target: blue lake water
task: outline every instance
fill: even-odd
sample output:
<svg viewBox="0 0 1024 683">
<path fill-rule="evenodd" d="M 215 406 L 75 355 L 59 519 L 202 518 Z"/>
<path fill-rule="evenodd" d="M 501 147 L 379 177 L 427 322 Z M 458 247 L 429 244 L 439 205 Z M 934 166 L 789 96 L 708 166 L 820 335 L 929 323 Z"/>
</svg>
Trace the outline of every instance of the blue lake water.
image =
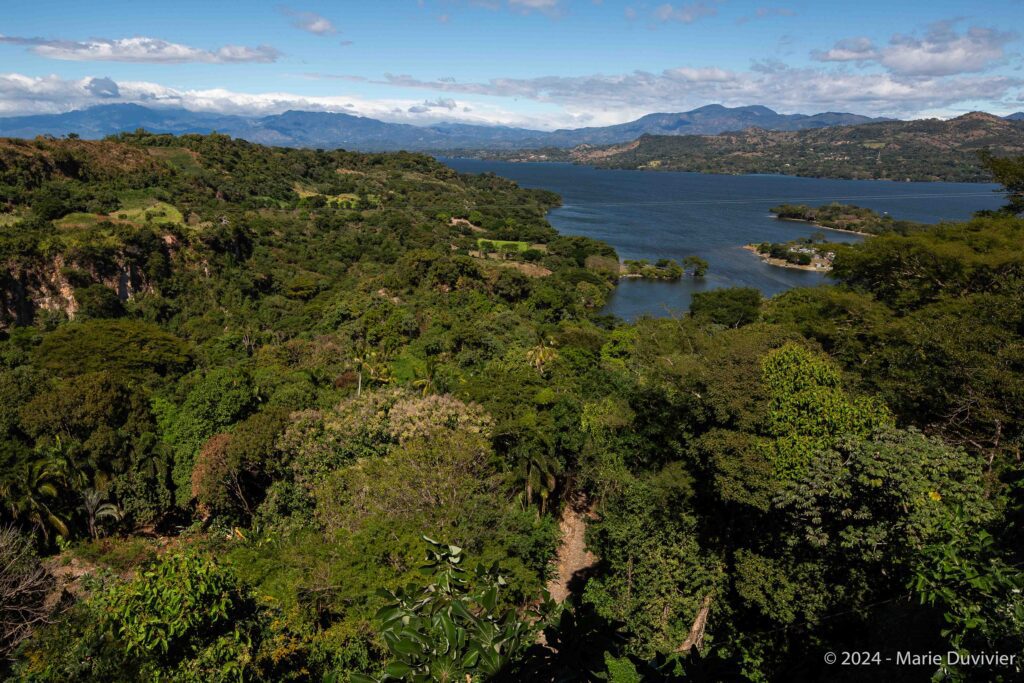
<svg viewBox="0 0 1024 683">
<path fill-rule="evenodd" d="M 493 172 L 527 187 L 548 189 L 562 195 L 564 205 L 549 213 L 550 223 L 561 233 L 593 237 L 612 245 L 622 259 L 680 258 L 695 254 L 709 261 L 709 272 L 703 279 L 685 278 L 675 283 L 622 279 L 605 310 L 630 321 L 642 315 L 665 316 L 687 311 L 692 293 L 721 287 L 752 286 L 769 296 L 796 286 L 813 286 L 828 281 L 825 274 L 770 266 L 741 246 L 757 242 L 785 242 L 814 233 L 818 228 L 802 223 L 775 220 L 768 209 L 780 203 L 818 204 L 833 201 L 856 204 L 900 218 L 931 223 L 969 218 L 973 211 L 998 208 L 1003 202 L 996 185 L 953 183 L 905 183 L 822 179 L 767 175 L 730 176 L 679 172 L 653 172 L 597 169 L 563 163 L 516 163 L 467 159 L 443 159 L 449 166 L 466 173 Z M 830 241 L 857 241 L 860 237 L 836 231 L 826 231 Z"/>
</svg>

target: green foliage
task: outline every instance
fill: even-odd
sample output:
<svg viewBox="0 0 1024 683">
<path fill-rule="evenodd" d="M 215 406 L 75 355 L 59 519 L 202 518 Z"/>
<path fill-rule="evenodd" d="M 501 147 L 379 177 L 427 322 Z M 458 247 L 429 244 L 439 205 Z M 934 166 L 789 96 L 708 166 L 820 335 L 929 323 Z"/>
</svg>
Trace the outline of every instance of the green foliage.
<svg viewBox="0 0 1024 683">
<path fill-rule="evenodd" d="M 422 586 L 411 585 L 382 594 L 388 601 L 375 616 L 391 656 L 382 680 L 435 681 L 442 682 L 492 678 L 508 670 L 533 642 L 536 632 L 528 620 L 517 616 L 514 611 L 499 609 L 499 593 L 506 584 L 496 563 L 489 568 L 478 565 L 472 574 L 460 566 L 463 561 L 462 548 L 443 544 L 424 537 L 428 544 L 427 561 L 421 571 L 429 580 Z"/>
<path fill-rule="evenodd" d="M 217 368 L 200 376 L 179 407 L 165 402 L 157 402 L 155 406 L 163 439 L 174 451 L 174 462 L 173 477 L 178 505 L 186 506 L 191 498 L 191 479 L 195 460 L 204 441 L 218 431 L 227 427 L 246 415 L 256 399 L 256 392 L 247 373 L 237 368 Z"/>
<path fill-rule="evenodd" d="M 988 150 L 984 150 L 979 155 L 982 163 L 992 175 L 994 180 L 1005 188 L 1008 198 L 1007 211 L 1018 214 L 1024 213 L 1024 157 L 998 157 L 991 154 Z"/>
<path fill-rule="evenodd" d="M 924 549 L 910 584 L 922 603 L 941 610 L 944 623 L 941 634 L 949 643 L 952 650 L 965 657 L 982 653 L 997 652 L 1009 655 L 1016 654 L 1017 661 L 1009 667 L 982 665 L 961 666 L 946 660 L 942 670 L 951 680 L 975 680 L 979 675 L 988 676 L 993 680 L 1009 680 L 1023 673 L 1024 644 L 1024 573 L 1019 566 L 1009 563 L 990 534 L 982 529 L 972 528 L 961 515 L 946 517 L 945 533 L 940 535 Z"/>
<path fill-rule="evenodd" d="M 803 472 L 810 460 L 831 447 L 841 437 L 865 437 L 893 422 L 886 406 L 875 399 L 864 397 L 849 397 L 840 387 L 839 369 L 823 358 L 815 356 L 802 347 L 791 343 L 769 353 L 762 362 L 762 380 L 768 389 L 770 399 L 763 431 L 770 441 L 764 443 L 767 457 L 779 476 L 786 477 Z"/>
<path fill-rule="evenodd" d="M 95 320 L 63 326 L 45 337 L 34 353 L 37 365 L 59 376 L 65 376 L 98 371 L 121 372 L 141 377 L 177 375 L 191 364 L 190 349 L 185 342 L 153 325 L 136 321 L 124 320 L 113 321 Z"/>
<path fill-rule="evenodd" d="M 834 202 L 817 207 L 786 204 L 772 208 L 771 212 L 783 220 L 797 220 L 810 222 L 828 228 L 876 235 L 890 233 L 906 234 L 913 231 L 924 229 L 926 225 L 907 221 L 899 221 L 888 215 L 880 215 L 870 209 L 853 205 L 841 204 Z"/>
<path fill-rule="evenodd" d="M 544 218 L 558 198 L 490 175 L 462 176 L 424 155 L 276 149 L 218 136 L 137 134 L 106 141 L 0 141 L 0 183 L 10 204 L 0 245 L 0 516 L 51 557 L 43 563 L 73 577 L 70 609 L 18 647 L 15 680 L 348 680 L 351 674 L 534 680 L 776 680 L 835 676 L 818 664 L 822 650 L 1009 650 L 1019 644 L 1020 443 L 1024 442 L 1024 293 L 1020 246 L 1024 221 L 1004 211 L 924 230 L 853 207 L 791 207 L 783 213 L 887 234 L 838 249 L 835 286 L 792 290 L 764 302 L 755 290 L 713 290 L 696 295 L 690 316 L 623 323 L 599 314 L 620 273 L 615 250 L 590 238 L 557 235 Z M 463 551 L 432 544 L 430 579 L 416 573 L 424 535 L 443 539 L 501 571 L 461 572 Z M 576 527 L 562 553 L 559 510 L 584 504 L 585 552 Z M 535 598 L 556 571 L 573 594 L 559 611 Z M 658 273 L 701 272 L 700 259 L 640 265 Z M 886 158 L 892 150 L 864 138 L 850 154 Z M 517 263 L 468 256 L 481 239 Z M 941 173 L 975 173 L 955 160 Z M 925 598 L 923 606 L 908 602 L 908 586 Z M 946 123 L 914 122 L 928 132 Z"/>
<path fill-rule="evenodd" d="M 288 637 L 271 613 L 259 607 L 245 588 L 239 584 L 230 571 L 212 560 L 193 553 L 174 554 L 149 564 L 127 583 L 111 579 L 95 588 L 93 594 L 66 617 L 61 630 L 52 629 L 27 647 L 30 655 L 17 669 L 19 680 L 36 681 L 79 680 L 166 681 L 185 682 L 255 680 L 288 680 L 299 671 L 289 671 L 289 666 L 302 665 L 303 650 L 282 653 L 284 661 L 276 661 L 270 650 L 277 647 L 277 639 Z"/>
<path fill-rule="evenodd" d="M 694 293 L 690 308 L 691 313 L 696 319 L 730 327 L 740 327 L 751 323 L 757 320 L 761 305 L 761 295 L 758 290 L 751 288 L 729 288 L 725 289 Z"/>
</svg>

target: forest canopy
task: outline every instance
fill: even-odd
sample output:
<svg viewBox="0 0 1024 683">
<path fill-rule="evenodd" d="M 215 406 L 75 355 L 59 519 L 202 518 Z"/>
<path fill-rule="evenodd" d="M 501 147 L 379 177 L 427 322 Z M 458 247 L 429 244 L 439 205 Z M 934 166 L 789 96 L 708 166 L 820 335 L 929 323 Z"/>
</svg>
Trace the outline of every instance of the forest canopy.
<svg viewBox="0 0 1024 683">
<path fill-rule="evenodd" d="M 1024 225 L 1017 200 L 1021 161 L 988 161 L 1011 195 L 1007 209 L 932 228 L 885 225 L 884 234 L 837 250 L 830 286 L 795 289 L 765 300 L 755 289 L 711 290 L 696 296 L 687 315 L 626 323 L 600 313 L 618 278 L 615 250 L 597 240 L 556 234 L 544 217 L 560 198 L 490 175 L 463 175 L 426 156 L 269 148 L 218 135 L 155 135 L 139 132 L 102 140 L 0 140 L 0 624 L 6 676 L 18 681 L 814 680 L 837 675 L 821 659 L 827 651 L 996 652 L 1019 655 L 1013 667 L 936 665 L 951 680 L 1016 680 L 1024 663 L 1021 443 L 1024 437 Z M 566 553 L 567 529 L 577 529 L 578 558 Z"/>
</svg>

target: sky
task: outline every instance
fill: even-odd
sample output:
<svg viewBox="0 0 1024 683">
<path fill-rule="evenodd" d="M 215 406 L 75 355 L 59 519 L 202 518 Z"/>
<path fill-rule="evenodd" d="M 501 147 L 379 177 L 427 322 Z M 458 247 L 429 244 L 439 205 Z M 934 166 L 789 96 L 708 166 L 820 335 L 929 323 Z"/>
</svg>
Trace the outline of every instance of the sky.
<svg viewBox="0 0 1024 683">
<path fill-rule="evenodd" d="M 509 125 L 548 130 L 621 123 L 649 113 L 683 111 L 709 104 L 764 105 L 783 113 L 837 111 L 902 118 L 949 117 L 977 109 L 1003 115 L 1024 109 L 1024 0 L 974 1 L 927 0 L 790 1 L 693 0 L 681 2 L 590 0 L 411 0 L 262 2 L 257 0 L 50 2 L 11 2 L 0 14 L 0 116 L 63 112 L 100 104 L 129 103 L 231 114 L 264 115 L 295 109 L 346 112 L 391 121 L 426 124 L 444 121 Z"/>
</svg>

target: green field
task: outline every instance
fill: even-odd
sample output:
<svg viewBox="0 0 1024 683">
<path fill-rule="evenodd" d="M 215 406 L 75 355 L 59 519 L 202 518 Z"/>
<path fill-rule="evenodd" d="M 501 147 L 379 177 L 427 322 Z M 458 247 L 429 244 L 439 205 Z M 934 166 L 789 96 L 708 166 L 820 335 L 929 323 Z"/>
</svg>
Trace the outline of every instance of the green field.
<svg viewBox="0 0 1024 683">
<path fill-rule="evenodd" d="M 170 223 L 180 225 L 184 224 L 184 218 L 181 212 L 169 203 L 158 201 L 138 193 L 132 193 L 122 198 L 122 207 L 108 215 L 83 212 L 73 212 L 54 222 L 58 227 L 67 228 L 78 228 L 94 226 L 105 221 L 118 222 L 128 222 L 137 224 L 148 223 Z"/>
<path fill-rule="evenodd" d="M 503 246 L 509 245 L 513 245 L 518 252 L 524 252 L 530 248 L 530 243 L 523 241 L 497 240 L 492 239 L 480 238 L 477 241 L 477 246 L 483 252 L 485 243 L 490 243 L 495 251 L 501 251 Z"/>
</svg>

